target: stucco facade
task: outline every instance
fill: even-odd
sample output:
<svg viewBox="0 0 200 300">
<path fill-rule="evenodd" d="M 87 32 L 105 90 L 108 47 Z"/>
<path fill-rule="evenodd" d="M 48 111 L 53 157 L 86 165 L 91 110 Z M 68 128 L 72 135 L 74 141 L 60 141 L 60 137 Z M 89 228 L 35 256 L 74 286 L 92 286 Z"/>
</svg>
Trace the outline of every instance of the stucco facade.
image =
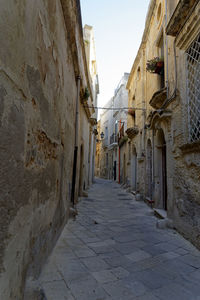
<svg viewBox="0 0 200 300">
<path fill-rule="evenodd" d="M 200 30 L 199 1 L 176 1 L 152 0 L 149 6 L 143 38 L 131 71 L 127 87 L 129 91 L 129 106 L 134 108 L 135 114 L 128 116 L 128 129 L 127 134 L 131 143 L 131 163 L 128 175 L 133 189 L 142 198 L 158 208 L 166 211 L 168 217 L 172 219 L 176 228 L 196 245 L 200 247 L 199 233 L 200 195 L 200 138 L 199 107 L 200 103 L 199 88 L 199 36 Z M 152 69 L 152 60 L 155 56 L 159 58 L 160 65 L 156 63 L 156 68 Z"/>
<path fill-rule="evenodd" d="M 25 0 L 18 2 L 11 0 L 2 0 L 0 6 L 0 39 L 1 43 L 0 52 L 0 135 L 1 139 L 0 156 L 1 171 L 0 194 L 0 234 L 1 238 L 0 253 L 0 298 L 5 300 L 18 299 L 23 299 L 24 289 L 27 278 L 37 278 L 42 265 L 55 243 L 64 225 L 68 219 L 70 207 L 77 202 L 78 192 L 88 188 L 89 182 L 89 169 L 90 149 L 92 142 L 90 138 L 91 124 L 90 119 L 95 112 L 93 106 L 96 93 L 93 89 L 92 77 L 88 69 L 83 36 L 79 1 L 33 1 Z M 86 90 L 90 91 L 89 96 L 85 95 Z"/>
</svg>

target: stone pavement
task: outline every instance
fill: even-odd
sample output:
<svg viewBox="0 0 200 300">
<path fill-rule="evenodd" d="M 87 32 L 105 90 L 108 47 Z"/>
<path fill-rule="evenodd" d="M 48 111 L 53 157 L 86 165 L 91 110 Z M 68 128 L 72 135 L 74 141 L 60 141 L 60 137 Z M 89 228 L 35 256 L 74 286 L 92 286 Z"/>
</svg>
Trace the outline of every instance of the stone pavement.
<svg viewBox="0 0 200 300">
<path fill-rule="evenodd" d="M 44 292 L 47 300 L 133 300 L 137 299 L 148 300 L 168 299 L 173 300 L 200 300 L 200 252 L 174 230 L 156 228 L 156 218 L 149 207 L 144 202 L 136 202 L 133 195 L 126 192 L 116 183 L 96 178 L 96 182 L 90 190 L 88 198 L 82 198 L 78 205 L 79 214 L 75 221 L 71 220 L 65 227 L 59 240 L 41 275 L 40 282 L 40 287 Z"/>
</svg>

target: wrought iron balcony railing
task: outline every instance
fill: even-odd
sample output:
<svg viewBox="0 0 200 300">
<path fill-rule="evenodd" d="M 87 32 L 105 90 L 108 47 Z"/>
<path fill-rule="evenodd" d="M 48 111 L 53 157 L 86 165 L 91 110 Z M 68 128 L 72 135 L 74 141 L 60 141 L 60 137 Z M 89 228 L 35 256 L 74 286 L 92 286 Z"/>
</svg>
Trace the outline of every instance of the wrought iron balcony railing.
<svg viewBox="0 0 200 300">
<path fill-rule="evenodd" d="M 113 134 L 110 136 L 110 144 L 118 143 L 118 140 L 117 135 Z"/>
</svg>

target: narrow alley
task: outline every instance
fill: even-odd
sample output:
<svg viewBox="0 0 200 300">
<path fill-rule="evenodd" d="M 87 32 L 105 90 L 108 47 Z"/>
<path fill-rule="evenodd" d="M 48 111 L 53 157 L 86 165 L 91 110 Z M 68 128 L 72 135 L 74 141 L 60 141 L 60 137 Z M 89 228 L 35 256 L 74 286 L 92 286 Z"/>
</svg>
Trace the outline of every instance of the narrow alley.
<svg viewBox="0 0 200 300">
<path fill-rule="evenodd" d="M 84 0 L 1 0 L 0 5 L 0 228 L 0 300 L 200 300 L 200 81 L 200 0 L 143 0 L 139 1 L 125 0 L 102 1 Z"/>
<path fill-rule="evenodd" d="M 145 300 L 167 299 L 196 300 L 200 299 L 200 252 L 174 230 L 170 229 L 159 229 L 155 226 L 158 220 L 153 214 L 153 210 L 144 203 L 136 201 L 133 195 L 127 192 L 116 183 L 108 180 L 96 179 L 95 184 L 91 187 L 87 198 L 82 198 L 78 205 L 78 215 L 75 220 L 70 220 L 64 229 L 39 279 L 40 293 L 48 300 L 129 300 L 136 299 Z"/>
</svg>

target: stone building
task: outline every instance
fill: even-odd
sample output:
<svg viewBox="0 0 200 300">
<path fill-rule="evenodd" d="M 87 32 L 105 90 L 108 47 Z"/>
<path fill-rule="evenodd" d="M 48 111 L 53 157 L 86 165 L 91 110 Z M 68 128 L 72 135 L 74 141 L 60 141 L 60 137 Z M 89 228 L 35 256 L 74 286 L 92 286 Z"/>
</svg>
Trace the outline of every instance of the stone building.
<svg viewBox="0 0 200 300">
<path fill-rule="evenodd" d="M 114 96 L 109 100 L 105 106 L 105 108 L 109 108 L 104 110 L 100 117 L 100 122 L 99 131 L 105 135 L 102 140 L 100 136 L 98 139 L 98 146 L 99 152 L 98 154 L 100 158 L 99 163 L 99 175 L 104 178 L 116 180 L 121 183 L 125 182 L 125 168 L 124 159 L 126 159 L 126 143 L 127 139 L 125 135 L 125 132 L 127 128 L 127 119 L 128 93 L 126 89 L 127 80 L 128 80 L 129 73 L 124 73 L 124 74 L 115 90 Z"/>
<path fill-rule="evenodd" d="M 100 177 L 100 154 L 101 156 L 100 152 L 102 151 L 101 146 L 101 134 L 100 136 L 101 132 L 100 130 L 101 128 L 101 120 L 98 120 L 97 124 L 97 128 L 96 145 L 95 162 L 95 175 L 96 177 Z"/>
<path fill-rule="evenodd" d="M 95 112 L 94 105 L 98 88 L 96 72 L 87 67 L 91 60 L 85 52 L 79 1 L 34 1 L 26 0 L 22 1 L 2 0 L 0 6 L 0 39 L 1 43 L 0 52 L 0 136 L 1 140 L 0 155 L 0 234 L 1 238 L 0 253 L 0 299 L 23 299 L 24 289 L 28 278 L 37 278 L 43 263 L 53 247 L 64 225 L 69 217 L 70 207 L 77 202 L 78 193 L 82 193 L 88 186 L 91 180 L 93 153 L 92 135 L 95 128 Z M 93 55 L 92 61 L 96 60 Z"/>
<path fill-rule="evenodd" d="M 193 0 L 167 1 L 161 0 L 151 0 L 146 20 L 145 28 L 141 44 L 130 74 L 127 86 L 129 93 L 129 106 L 133 108 L 133 114 L 128 116 L 127 134 L 131 145 L 131 163 L 128 167 L 127 174 L 132 188 L 139 196 L 158 208 L 160 213 L 173 220 L 174 225 L 179 231 L 200 248 L 200 241 L 199 237 L 200 229 L 199 219 L 200 215 L 200 100 L 199 86 L 200 54 L 200 2 Z"/>
<path fill-rule="evenodd" d="M 97 97 L 99 93 L 99 85 L 97 69 L 96 54 L 94 36 L 94 34 L 92 26 L 86 25 L 85 24 L 83 32 L 84 34 L 84 39 L 86 54 L 87 64 L 89 72 L 90 78 L 90 84 L 92 88 L 91 90 L 92 92 L 93 106 L 97 108 Z M 94 176 L 95 156 L 96 150 L 97 120 L 97 109 L 95 109 L 95 111 L 91 116 L 89 119 L 90 123 L 90 128 L 89 145 L 90 143 L 88 162 L 89 166 L 88 167 L 88 182 L 89 186 L 94 180 Z"/>
</svg>

